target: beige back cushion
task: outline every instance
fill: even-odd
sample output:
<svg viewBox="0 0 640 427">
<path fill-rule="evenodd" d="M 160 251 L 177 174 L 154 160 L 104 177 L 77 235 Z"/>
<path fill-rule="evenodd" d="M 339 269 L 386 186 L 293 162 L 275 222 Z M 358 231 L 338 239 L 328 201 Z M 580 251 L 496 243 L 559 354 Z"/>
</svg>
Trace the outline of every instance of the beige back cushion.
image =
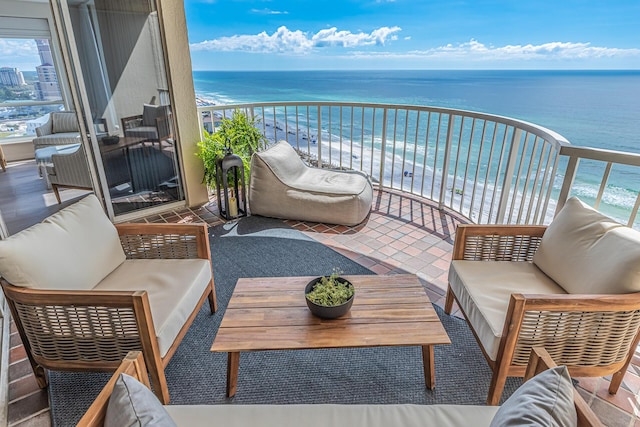
<svg viewBox="0 0 640 427">
<path fill-rule="evenodd" d="M 640 232 L 625 226 L 602 214 L 585 204 L 576 197 L 569 199 L 545 232 L 540 247 L 534 256 L 533 261 L 540 269 L 569 293 L 576 294 L 620 294 L 640 291 Z"/>
<path fill-rule="evenodd" d="M 53 133 L 60 133 L 77 132 L 79 131 L 76 113 L 72 111 L 70 112 L 51 112 L 52 123 L 52 127 Z"/>
<path fill-rule="evenodd" d="M 355 171 L 337 171 L 306 166 L 298 154 L 288 142 L 281 141 L 266 150 L 254 153 L 251 166 L 252 174 L 258 177 L 273 174 L 280 182 L 289 187 L 301 191 L 322 193 L 334 195 L 358 195 L 370 188 L 369 180 L 365 174 Z"/>
<path fill-rule="evenodd" d="M 116 229 L 105 214 L 96 196 L 92 194 L 51 216 L 43 221 L 0 242 L 0 274 L 9 282 L 17 286 L 41 289 L 90 290 L 126 259 Z"/>
<path fill-rule="evenodd" d="M 252 167 L 266 168 L 272 172 L 281 182 L 288 183 L 297 179 L 306 172 L 306 167 L 296 152 L 290 144 L 285 141 L 281 141 L 261 152 L 257 152 L 252 155 L 262 160 L 262 162 L 253 162 Z"/>
</svg>

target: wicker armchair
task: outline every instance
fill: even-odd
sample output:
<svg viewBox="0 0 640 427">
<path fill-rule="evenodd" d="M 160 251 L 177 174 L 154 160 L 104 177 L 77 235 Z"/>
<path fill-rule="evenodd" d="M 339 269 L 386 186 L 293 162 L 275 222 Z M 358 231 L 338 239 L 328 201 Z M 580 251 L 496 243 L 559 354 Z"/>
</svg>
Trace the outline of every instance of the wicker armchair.
<svg viewBox="0 0 640 427">
<path fill-rule="evenodd" d="M 445 312 L 451 313 L 455 299 L 468 322 L 493 372 L 487 400 L 488 405 L 498 405 L 507 376 L 524 376 L 527 362 L 533 346 L 544 347 L 558 364 L 567 365 L 573 377 L 613 375 L 609 389 L 610 394 L 616 394 L 639 341 L 640 311 L 640 293 L 605 293 L 588 292 L 584 294 L 568 293 L 538 269 L 533 261 L 547 227 L 541 226 L 479 225 L 460 225 L 457 230 L 449 276 L 449 287 L 446 295 Z M 494 302 L 498 295 L 506 297 L 504 301 Z M 571 266 L 572 260 L 565 258 L 561 261 Z M 493 332 L 488 331 L 487 324 L 491 325 L 493 316 Z M 603 258 L 601 268 L 607 269 L 606 262 Z M 509 285 L 516 287 L 509 296 Z"/>
<path fill-rule="evenodd" d="M 96 197 L 91 195 L 33 227 L 0 242 L 0 281 L 40 388 L 48 386 L 45 369 L 69 371 L 114 371 L 129 351 L 141 350 L 150 374 L 155 393 L 162 402 L 169 403 L 169 395 L 164 370 L 205 300 L 209 300 L 211 312 L 216 310 L 216 297 L 211 269 L 207 227 L 203 224 L 120 224 L 113 226 L 104 214 Z M 124 252 L 116 268 L 110 272 L 107 266 L 105 278 L 97 278 L 97 285 L 86 285 L 75 279 L 83 274 L 84 264 L 111 257 L 104 247 L 109 243 L 95 241 L 96 237 L 105 240 L 112 237 L 121 244 Z M 21 276 L 13 270 L 16 257 L 23 257 L 31 253 L 36 261 L 29 259 L 21 268 L 28 271 Z M 71 248 L 73 252 L 66 254 L 50 254 L 51 261 L 38 259 L 42 253 L 47 255 L 49 244 L 58 245 L 61 251 Z M 70 242 L 49 242 L 52 233 L 58 233 L 60 228 L 77 240 Z M 87 251 L 77 234 L 80 230 L 93 235 L 92 250 Z M 60 280 L 64 284 L 66 271 L 75 262 L 77 266 L 68 280 L 68 289 L 61 289 Z M 39 268 L 35 263 L 49 263 L 44 274 L 31 270 Z M 31 247 L 39 234 L 41 247 Z M 90 266 L 88 275 L 95 274 L 96 266 Z M 103 218 L 94 218 L 97 209 Z M 59 269 L 51 268 L 51 264 L 59 264 Z M 33 283 L 23 283 L 22 277 Z"/>
</svg>

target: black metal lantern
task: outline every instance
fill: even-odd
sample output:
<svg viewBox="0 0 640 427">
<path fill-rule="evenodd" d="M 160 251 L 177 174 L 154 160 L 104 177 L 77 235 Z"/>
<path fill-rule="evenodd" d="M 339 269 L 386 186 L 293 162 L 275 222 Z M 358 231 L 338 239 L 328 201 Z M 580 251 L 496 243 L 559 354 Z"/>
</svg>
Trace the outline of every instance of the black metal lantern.
<svg viewBox="0 0 640 427">
<path fill-rule="evenodd" d="M 247 210 L 245 188 L 244 166 L 242 159 L 232 152 L 231 148 L 226 148 L 227 151 L 224 157 L 216 160 L 216 186 L 218 207 L 219 213 L 228 220 L 238 217 L 247 216 Z M 242 187 L 242 193 L 238 190 Z M 229 187 L 230 182 L 232 187 Z M 224 198 L 224 204 L 222 203 Z"/>
</svg>

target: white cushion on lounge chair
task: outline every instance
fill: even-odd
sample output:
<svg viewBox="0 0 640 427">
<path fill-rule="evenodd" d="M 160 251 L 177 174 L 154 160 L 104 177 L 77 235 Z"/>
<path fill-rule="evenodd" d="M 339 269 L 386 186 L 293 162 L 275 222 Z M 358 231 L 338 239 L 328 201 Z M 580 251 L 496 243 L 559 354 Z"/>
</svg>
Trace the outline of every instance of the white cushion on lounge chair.
<svg viewBox="0 0 640 427">
<path fill-rule="evenodd" d="M 147 291 L 155 330 L 161 355 L 163 358 L 169 349 L 207 287 L 212 276 L 210 262 L 206 259 L 134 259 L 125 261 L 94 288 L 94 290 L 109 291 L 129 291 L 134 290 Z"/>
<path fill-rule="evenodd" d="M 15 286 L 42 289 L 90 290 L 125 260 L 125 255 L 116 229 L 105 214 L 96 196 L 92 194 L 49 217 L 42 222 L 0 242 L 0 270 L 6 280 Z"/>
<path fill-rule="evenodd" d="M 467 316 L 468 320 L 491 360 L 496 360 L 510 298 L 512 293 L 533 294 L 566 294 L 566 292 L 532 263 L 526 262 L 494 261 L 496 262 L 455 260 L 451 264 L 449 272 L 449 283 L 461 307 Z"/>
<path fill-rule="evenodd" d="M 397 426 L 417 427 L 466 426 L 474 425 L 487 427 L 498 410 L 498 406 L 444 405 L 351 405 L 329 404 L 296 404 L 288 405 L 169 405 L 164 407 L 178 426 L 212 426 L 215 419 L 215 424 L 227 427 L 244 427 L 254 425 L 265 427 L 295 427 L 356 426 L 379 427 Z"/>
<path fill-rule="evenodd" d="M 340 171 L 308 167 L 302 161 L 294 149 L 284 140 L 263 151 L 255 153 L 252 157 L 249 196 L 251 214 L 280 218 L 336 224 L 353 225 L 361 223 L 367 216 L 371 208 L 373 193 L 371 182 L 365 174 L 355 171 Z"/>
<path fill-rule="evenodd" d="M 576 294 L 620 294 L 640 291 L 640 232 L 625 226 L 602 214 L 576 198 L 569 199 L 545 232 L 540 245 L 533 258 L 533 262 L 546 274 L 553 279 L 569 293 Z"/>
</svg>

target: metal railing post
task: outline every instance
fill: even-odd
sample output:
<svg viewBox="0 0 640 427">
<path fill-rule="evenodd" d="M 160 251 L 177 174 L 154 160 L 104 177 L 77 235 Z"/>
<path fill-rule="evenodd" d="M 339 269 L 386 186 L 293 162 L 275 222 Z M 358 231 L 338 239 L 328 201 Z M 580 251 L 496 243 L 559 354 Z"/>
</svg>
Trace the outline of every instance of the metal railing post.
<svg viewBox="0 0 640 427">
<path fill-rule="evenodd" d="M 379 179 L 380 185 L 384 187 L 384 175 L 386 155 L 386 140 L 387 128 L 388 108 L 385 107 L 383 110 L 383 121 L 382 125 L 381 146 L 380 170 Z M 371 129 L 373 135 L 375 130 L 376 129 Z M 375 114 L 375 108 L 374 110 L 374 116 Z"/>
<path fill-rule="evenodd" d="M 579 163 L 579 157 L 571 155 L 568 161 L 561 189 L 557 200 L 556 209 L 554 213 L 554 218 L 560 210 L 564 205 L 569 196 L 576 174 Z"/>
<path fill-rule="evenodd" d="M 322 139 L 321 135 L 322 131 L 322 127 L 321 118 L 322 114 L 321 109 L 321 105 L 317 105 L 317 145 L 318 167 L 322 169 L 322 142 L 321 144 Z M 309 140 L 311 139 L 311 135 L 308 135 Z"/>
<path fill-rule="evenodd" d="M 496 224 L 502 224 L 504 223 L 507 206 L 509 199 L 510 191 L 518 153 L 522 134 L 522 130 L 515 127 L 511 140 L 511 144 L 508 158 L 503 181 L 501 191 L 496 220 Z"/>
<path fill-rule="evenodd" d="M 447 131 L 444 162 L 443 164 L 441 181 L 439 198 L 438 203 L 438 209 L 442 209 L 445 205 L 445 200 L 446 190 L 448 182 L 448 177 L 449 165 L 451 154 L 453 135 L 453 128 L 455 120 L 455 115 L 449 115 Z"/>
</svg>

